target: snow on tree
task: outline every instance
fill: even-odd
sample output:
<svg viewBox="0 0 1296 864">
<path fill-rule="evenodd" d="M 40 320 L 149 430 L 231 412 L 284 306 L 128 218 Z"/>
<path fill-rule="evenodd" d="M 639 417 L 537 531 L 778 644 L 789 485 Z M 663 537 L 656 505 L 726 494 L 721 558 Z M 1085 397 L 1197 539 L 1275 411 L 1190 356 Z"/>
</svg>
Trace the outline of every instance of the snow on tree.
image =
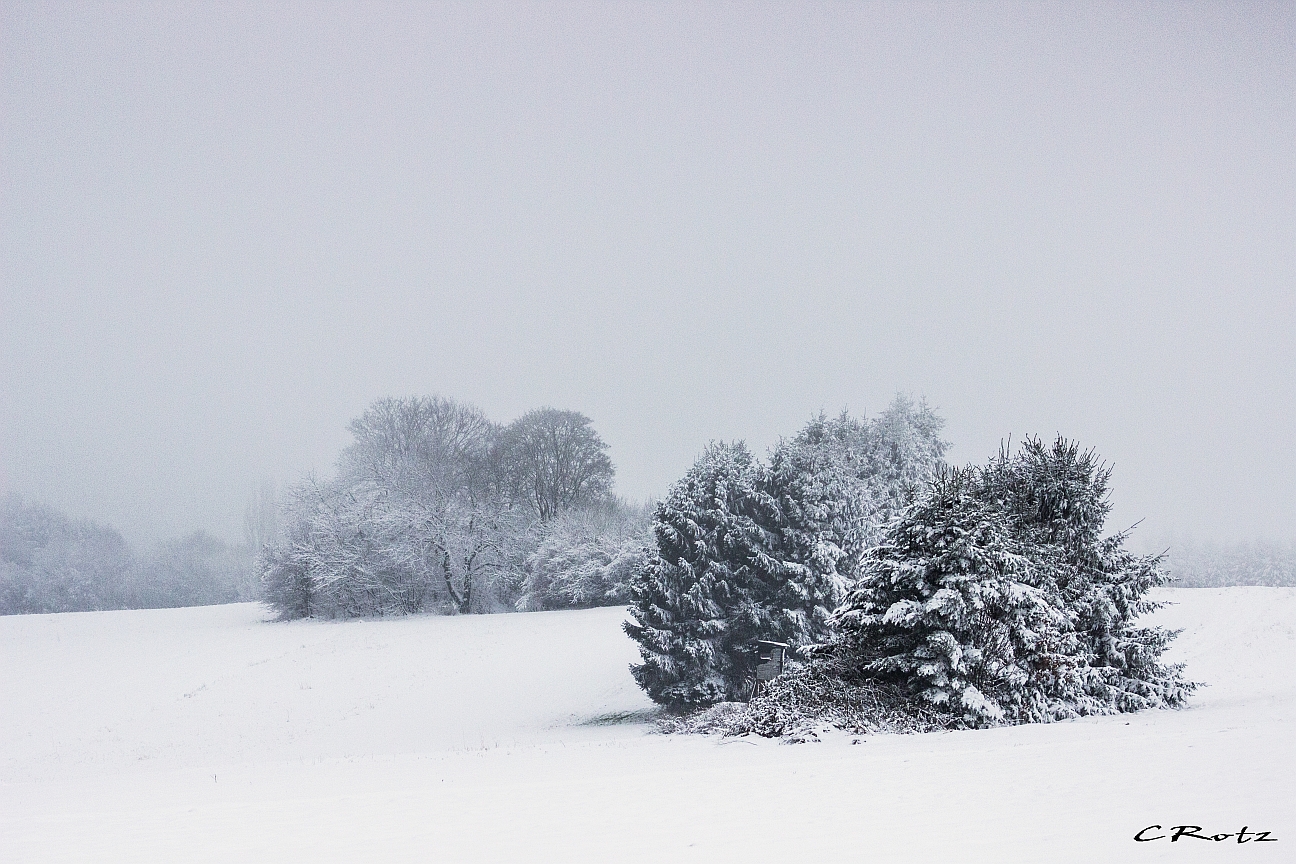
<svg viewBox="0 0 1296 864">
<path fill-rule="evenodd" d="M 794 438 L 782 441 L 772 452 L 768 468 L 760 473 L 759 486 L 771 505 L 762 511 L 771 534 L 765 554 L 752 565 L 762 570 L 766 580 L 781 587 L 770 600 L 796 619 L 797 629 L 783 641 L 812 644 L 826 639 L 830 632 L 828 618 L 853 582 L 857 563 L 866 543 L 875 507 L 873 497 L 856 471 L 863 465 L 852 451 L 847 434 L 859 424 L 844 415 L 835 422 L 820 417 Z"/>
<path fill-rule="evenodd" d="M 898 394 L 882 414 L 870 421 L 865 451 L 871 488 L 874 492 L 880 512 L 884 514 L 881 525 L 910 501 L 913 492 L 931 482 L 942 465 L 949 443 L 940 438 L 939 434 L 945 423 L 922 399 L 916 403 L 904 394 Z"/>
<path fill-rule="evenodd" d="M 281 620 L 311 617 L 319 610 L 315 602 L 318 592 L 317 580 L 311 571 L 314 555 L 307 535 L 310 527 L 309 521 L 298 514 L 296 518 L 288 519 L 287 537 L 280 537 L 278 542 L 265 545 L 257 555 L 256 568 L 262 580 L 262 601 L 276 611 Z"/>
<path fill-rule="evenodd" d="M 283 545 L 264 551 L 260 560 L 266 600 L 285 618 L 313 615 L 331 617 L 401 614 L 430 610 L 463 613 L 502 609 L 495 590 L 506 576 L 506 562 L 520 530 L 509 524 L 509 512 L 476 503 L 463 496 L 410 495 L 372 480 L 347 484 L 307 481 L 292 491 L 288 532 Z"/>
<path fill-rule="evenodd" d="M 833 618 L 839 630 L 837 652 L 849 654 L 855 666 L 867 675 L 904 681 L 922 699 L 962 715 L 972 725 L 991 725 L 1005 719 L 1038 720 L 1049 717 L 1048 687 L 1034 686 L 1067 675 L 1075 649 L 1069 618 L 1052 585 L 1052 562 L 1031 560 L 1017 545 L 1005 514 L 985 504 L 976 494 L 977 471 L 953 469 L 937 478 L 931 491 L 888 527 L 884 544 L 869 551 L 865 576 Z"/>
<path fill-rule="evenodd" d="M 286 511 L 288 525 L 282 546 L 266 550 L 259 559 L 266 600 L 284 617 L 406 614 L 427 609 L 461 612 L 492 610 L 504 552 L 512 537 L 501 525 L 508 520 L 504 503 L 490 494 L 489 455 L 498 429 L 477 408 L 440 397 L 377 400 L 349 426 L 354 441 L 340 455 L 336 480 L 325 482 L 309 479 L 292 490 Z"/>
<path fill-rule="evenodd" d="M 527 559 L 550 532 L 545 525 L 583 507 L 617 507 L 609 492 L 613 471 L 604 444 L 583 414 L 547 409 L 530 412 L 508 427 L 497 426 L 475 407 L 438 396 L 379 399 L 349 426 L 354 441 L 340 455 L 336 477 L 328 481 L 307 480 L 293 489 L 285 509 L 286 523 L 279 545 L 263 550 L 258 563 L 268 602 L 284 617 L 307 615 L 343 616 L 402 614 L 431 610 L 459 613 L 501 611 L 527 605 Z M 562 589 L 577 606 L 611 600 L 588 585 L 571 583 Z M 619 580 L 638 560 L 619 553 L 602 563 L 607 578 Z M 562 559 L 561 543 L 551 543 L 547 552 Z M 589 551 L 596 558 L 604 544 L 600 538 Z"/>
<path fill-rule="evenodd" d="M 160 608 L 237 602 L 255 599 L 259 586 L 253 577 L 251 549 L 232 545 L 200 531 L 182 538 L 160 542 L 143 554 L 136 554 L 117 530 L 86 520 L 71 519 L 57 510 L 8 494 L 0 499 L 0 614 L 65 612 L 133 608 Z"/>
<path fill-rule="evenodd" d="M 610 497 L 615 471 L 606 453 L 607 445 L 593 428 L 589 417 L 574 411 L 543 408 L 528 412 L 505 428 L 499 437 L 499 464 L 501 476 L 514 497 L 532 507 L 541 522 L 547 522 L 564 512 L 581 506 L 602 503 Z"/>
<path fill-rule="evenodd" d="M 1075 628 L 1083 641 L 1090 660 L 1085 696 L 1076 698 L 1079 713 L 1107 713 L 1113 708 L 1123 711 L 1180 704 L 1193 687 L 1182 681 L 1180 667 L 1160 665 L 1159 658 L 1175 634 L 1162 628 L 1135 626 L 1135 619 L 1162 605 L 1146 598 L 1147 591 L 1170 581 L 1159 556 L 1137 556 L 1125 548 L 1129 529 L 1104 537 L 1102 532 L 1111 507 L 1108 494 L 1111 469 L 1100 464 L 1093 450 L 1081 451 L 1078 445 L 1059 436 L 1051 446 L 1036 438 L 1027 439 L 1014 457 L 1004 450 L 982 471 L 982 497 L 1009 512 L 1021 541 L 1030 549 L 1046 550 L 1063 561 L 1057 584 L 1066 604 L 1076 615 Z"/>
<path fill-rule="evenodd" d="M 159 543 L 137 565 L 138 578 L 132 592 L 135 605 L 144 608 L 159 608 L 206 605 L 248 601 L 258 599 L 260 585 L 254 574 L 252 548 L 231 545 L 202 531 L 196 531 L 184 537 Z"/>
<path fill-rule="evenodd" d="M 883 543 L 866 553 L 861 580 L 832 618 L 840 631 L 830 649 L 837 662 L 861 676 L 904 682 L 915 695 L 977 727 L 1004 722 L 1033 722 L 1181 704 L 1194 685 L 1182 680 L 1180 667 L 1158 662 L 1173 632 L 1133 625 L 1136 617 L 1157 607 L 1144 594 L 1166 580 L 1156 557 L 1133 555 L 1123 548 L 1126 532 L 1104 537 L 1109 471 L 1098 464 L 1094 454 L 1060 438 L 1051 448 L 1032 438 L 1013 456 L 1005 450 L 984 469 L 969 468 L 942 472 L 929 491 L 887 526 Z"/>
<path fill-rule="evenodd" d="M 926 407 L 899 396 L 882 419 L 869 421 L 819 415 L 794 437 L 778 443 L 766 467 L 740 445 L 713 445 L 658 508 L 654 529 L 658 547 L 632 592 L 632 610 L 640 623 L 627 629 L 640 642 L 645 664 L 636 668 L 636 677 L 655 700 L 682 708 L 746 696 L 753 684 L 756 640 L 786 641 L 794 650 L 824 641 L 831 635 L 830 615 L 854 580 L 861 554 L 876 535 L 878 519 L 937 469 L 946 445 L 937 435 L 942 422 Z"/>
<path fill-rule="evenodd" d="M 1178 587 L 1268 586 L 1273 587 L 1296 587 L 1296 541 L 1281 542 L 1258 540 L 1224 545 L 1200 544 L 1187 539 L 1174 538 L 1169 544 L 1169 570 Z"/>
<path fill-rule="evenodd" d="M 490 450 L 500 430 L 476 407 L 447 398 L 435 397 L 385 398 L 376 401 L 348 426 L 354 441 L 343 450 L 338 462 L 338 481 L 343 484 L 374 483 L 405 496 L 422 500 L 448 497 L 485 488 Z"/>
<path fill-rule="evenodd" d="M 757 660 L 753 643 L 759 639 L 779 639 L 790 620 L 768 602 L 776 587 L 765 582 L 768 568 L 756 565 L 772 538 L 762 523 L 765 508 L 759 488 L 760 466 L 743 443 L 726 444 L 714 442 L 656 508 L 653 528 L 657 546 L 632 586 L 630 611 L 636 622 L 624 624 L 626 632 L 639 643 L 643 662 L 631 667 L 632 674 L 653 700 L 680 710 L 738 698 L 748 690 Z"/>
<path fill-rule="evenodd" d="M 0 497 L 0 614 L 87 611 L 136 607 L 135 576 L 137 561 L 125 539 L 115 529 L 87 520 L 72 519 L 60 512 L 10 493 Z"/>
<path fill-rule="evenodd" d="M 840 603 L 847 588 L 855 581 L 861 553 L 877 540 L 880 526 L 940 470 L 948 444 L 938 437 L 944 422 L 925 405 L 898 394 L 884 415 L 869 421 L 855 419 L 845 412 L 832 420 L 822 413 L 792 438 L 781 441 L 771 454 L 769 468 L 763 475 L 762 487 L 774 501 L 777 514 L 777 541 L 771 552 L 796 595 L 788 601 L 805 615 L 800 641 L 819 642 L 828 635 L 828 614 Z"/>
<path fill-rule="evenodd" d="M 629 587 L 636 572 L 643 567 L 651 537 L 649 511 L 613 500 L 602 506 L 568 511 L 543 525 L 544 537 L 525 560 L 526 573 L 518 608 L 524 610 L 560 609 L 623 604 L 629 601 Z"/>
</svg>

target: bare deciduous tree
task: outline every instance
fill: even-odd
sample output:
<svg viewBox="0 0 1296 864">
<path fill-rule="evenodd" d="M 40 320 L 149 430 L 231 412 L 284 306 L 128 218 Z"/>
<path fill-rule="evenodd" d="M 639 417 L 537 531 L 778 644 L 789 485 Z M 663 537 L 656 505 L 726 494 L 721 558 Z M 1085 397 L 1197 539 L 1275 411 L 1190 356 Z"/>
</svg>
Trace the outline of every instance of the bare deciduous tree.
<svg viewBox="0 0 1296 864">
<path fill-rule="evenodd" d="M 477 407 L 434 396 L 430 397 L 388 398 L 378 400 L 348 427 L 355 439 L 344 451 L 339 461 L 339 481 L 351 483 L 367 480 L 422 500 L 434 497 L 448 498 L 464 495 L 475 498 L 480 496 L 492 441 L 498 429 Z"/>
<path fill-rule="evenodd" d="M 505 428 L 501 444 L 507 456 L 504 461 L 510 476 L 512 490 L 532 506 L 539 519 L 545 522 L 574 507 L 599 501 L 610 495 L 615 470 L 606 453 L 607 445 L 593 429 L 589 417 L 574 411 L 543 408 L 529 412 Z"/>
</svg>

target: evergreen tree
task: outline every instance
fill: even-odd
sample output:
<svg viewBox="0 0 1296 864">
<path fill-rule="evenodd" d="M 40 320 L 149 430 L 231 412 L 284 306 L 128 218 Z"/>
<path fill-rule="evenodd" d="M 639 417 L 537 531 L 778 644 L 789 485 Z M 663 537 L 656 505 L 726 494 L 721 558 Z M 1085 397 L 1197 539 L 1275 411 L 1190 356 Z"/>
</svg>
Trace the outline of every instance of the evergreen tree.
<svg viewBox="0 0 1296 864">
<path fill-rule="evenodd" d="M 1144 594 L 1166 580 L 1157 558 L 1136 556 L 1123 549 L 1126 533 L 1102 537 L 1110 472 L 1075 444 L 1061 439 L 1050 448 L 1032 439 L 1014 457 L 1004 451 L 983 470 L 971 468 L 941 474 L 928 493 L 887 526 L 884 543 L 866 553 L 861 582 L 833 616 L 840 630 L 832 650 L 843 665 L 862 675 L 902 681 L 925 700 L 950 709 L 971 725 L 1038 721 L 1180 704 L 1194 686 L 1181 679 L 1181 667 L 1161 665 L 1159 657 L 1174 634 L 1162 629 L 1134 626 L 1134 618 L 1157 607 Z"/>
<path fill-rule="evenodd" d="M 1029 549 L 1045 551 L 1060 558 L 1059 589 L 1067 607 L 1075 614 L 1074 626 L 1090 662 L 1084 695 L 1076 699 L 1080 713 L 1107 713 L 1113 706 L 1122 711 L 1179 704 L 1192 688 L 1180 679 L 1180 667 L 1160 665 L 1159 658 L 1175 634 L 1160 627 L 1136 627 L 1135 619 L 1161 606 L 1145 597 L 1148 591 L 1170 581 L 1159 556 L 1138 556 L 1124 548 L 1129 530 L 1103 537 L 1103 529 L 1111 507 L 1109 492 L 1110 468 L 1100 464 L 1095 453 L 1059 436 L 1051 446 L 1036 438 L 1027 439 L 1014 457 L 1003 449 L 981 474 L 981 497 L 1010 514 L 1018 537 Z"/>
<path fill-rule="evenodd" d="M 860 424 L 845 415 L 831 422 L 821 415 L 793 439 L 782 441 L 772 452 L 768 469 L 762 472 L 760 484 L 771 505 L 768 522 L 773 530 L 769 554 L 756 562 L 771 583 L 781 584 L 777 603 L 797 619 L 797 632 L 790 640 L 799 643 L 821 642 L 831 633 L 828 618 L 854 580 L 876 508 L 871 494 L 859 473 L 862 463 L 852 446 L 852 435 Z"/>
<path fill-rule="evenodd" d="M 867 675 L 904 681 L 922 699 L 960 715 L 971 726 L 991 725 L 1008 718 L 1021 722 L 1054 717 L 1053 686 L 1073 669 L 1076 640 L 1070 632 L 1070 619 L 1055 590 L 1053 562 L 1022 555 L 1005 514 L 987 505 L 976 496 L 976 469 L 954 469 L 938 477 L 929 493 L 889 526 L 885 544 L 870 550 L 866 562 L 867 574 L 835 615 L 839 650 L 849 654 L 855 668 Z"/>
<path fill-rule="evenodd" d="M 768 582 L 768 566 L 757 566 L 772 538 L 762 523 L 768 508 L 759 489 L 761 468 L 743 444 L 711 444 L 695 465 L 656 508 L 653 528 L 657 546 L 631 587 L 631 613 L 636 623 L 626 622 L 625 631 L 639 643 L 643 662 L 630 667 L 635 679 L 655 701 L 681 710 L 742 697 L 750 687 L 756 663 L 755 640 L 783 637 L 790 621 L 770 601 L 775 587 Z"/>
</svg>

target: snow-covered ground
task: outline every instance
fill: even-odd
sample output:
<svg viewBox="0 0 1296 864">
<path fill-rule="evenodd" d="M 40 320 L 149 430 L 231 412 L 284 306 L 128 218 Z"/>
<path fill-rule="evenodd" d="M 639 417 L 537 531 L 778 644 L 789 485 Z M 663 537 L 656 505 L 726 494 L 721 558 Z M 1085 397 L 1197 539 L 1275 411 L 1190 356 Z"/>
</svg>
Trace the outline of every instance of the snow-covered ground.
<svg viewBox="0 0 1296 864">
<path fill-rule="evenodd" d="M 1189 677 L 1209 683 L 1188 709 L 985 731 L 903 736 L 835 737 L 816 744 L 656 735 L 647 721 L 651 706 L 627 674 L 637 652 L 619 628 L 623 610 L 346 622 L 266 623 L 258 605 L 0 618 L 0 861 L 670 861 L 1296 861 L 1296 589 L 1230 588 L 1163 591 L 1176 604 L 1157 614 L 1160 622 L 1185 629 L 1171 655 L 1188 663 Z M 1203 826 L 1205 833 L 1270 830 L 1279 842 L 1133 841 L 1134 832 L 1152 824 Z"/>
</svg>

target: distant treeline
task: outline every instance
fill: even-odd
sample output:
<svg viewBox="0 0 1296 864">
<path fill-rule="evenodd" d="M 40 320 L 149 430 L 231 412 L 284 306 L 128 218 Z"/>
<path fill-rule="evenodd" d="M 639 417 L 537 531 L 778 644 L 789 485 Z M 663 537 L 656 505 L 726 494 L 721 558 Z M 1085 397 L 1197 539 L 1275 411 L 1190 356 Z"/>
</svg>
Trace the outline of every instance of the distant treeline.
<svg viewBox="0 0 1296 864">
<path fill-rule="evenodd" d="M 1177 587 L 1211 587 L 1246 586 L 1296 587 L 1296 542 L 1280 543 L 1259 541 L 1220 546 L 1187 542 L 1171 544 L 1167 558 L 1169 570 Z"/>
<path fill-rule="evenodd" d="M 160 543 L 143 554 L 136 553 L 117 530 L 85 519 L 73 519 L 56 510 L 10 494 L 0 500 L 0 614 L 40 613 L 191 606 L 255 600 L 259 594 L 250 547 L 231 545 L 200 530 L 181 539 Z"/>
</svg>

